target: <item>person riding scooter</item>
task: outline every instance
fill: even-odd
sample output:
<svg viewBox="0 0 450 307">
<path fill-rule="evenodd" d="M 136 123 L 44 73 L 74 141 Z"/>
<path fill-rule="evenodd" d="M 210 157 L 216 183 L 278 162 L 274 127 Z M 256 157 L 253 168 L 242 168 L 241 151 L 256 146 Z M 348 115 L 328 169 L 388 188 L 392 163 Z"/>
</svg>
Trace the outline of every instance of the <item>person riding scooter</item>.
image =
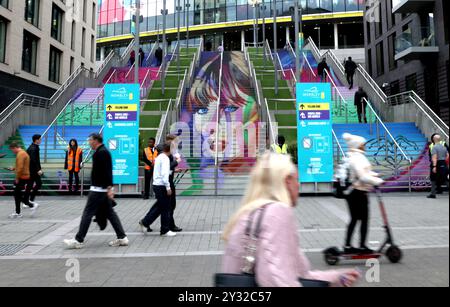
<svg viewBox="0 0 450 307">
<path fill-rule="evenodd" d="M 351 220 L 348 226 L 347 234 L 344 249 L 344 253 L 352 253 L 369 254 L 374 252 L 366 246 L 366 241 L 368 232 L 369 212 L 369 202 L 368 193 L 372 190 L 374 186 L 379 186 L 384 182 L 377 173 L 373 172 L 371 164 L 367 158 L 365 152 L 365 145 L 367 141 L 362 137 L 345 133 L 343 137 L 347 144 L 349 149 L 348 156 L 350 181 L 352 184 L 346 198 L 351 216 Z M 360 230 L 360 248 L 354 248 L 351 244 L 352 237 L 357 221 L 361 221 Z"/>
</svg>

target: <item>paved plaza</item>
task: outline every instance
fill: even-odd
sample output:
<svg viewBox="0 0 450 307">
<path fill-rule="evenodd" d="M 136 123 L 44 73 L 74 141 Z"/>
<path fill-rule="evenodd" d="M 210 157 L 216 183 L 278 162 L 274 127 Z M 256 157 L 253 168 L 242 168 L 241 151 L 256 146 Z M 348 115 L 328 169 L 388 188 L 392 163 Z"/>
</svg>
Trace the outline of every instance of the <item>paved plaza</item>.
<svg viewBox="0 0 450 307">
<path fill-rule="evenodd" d="M 136 199 L 118 198 L 117 210 L 130 240 L 130 246 L 117 248 L 108 247 L 108 242 L 115 237 L 111 226 L 101 232 L 96 224 L 92 224 L 82 250 L 66 250 L 61 240 L 75 236 L 86 198 L 75 197 L 39 197 L 41 205 L 35 217 L 30 217 L 30 212 L 25 210 L 23 220 L 11 220 L 6 217 L 13 211 L 12 197 L 0 197 L 0 286 L 176 286 L 205 287 L 212 286 L 212 275 L 220 270 L 224 243 L 220 237 L 225 224 L 239 205 L 240 197 L 189 197 L 179 198 L 175 217 L 177 224 L 185 230 L 172 239 L 159 237 L 159 221 L 151 227 L 156 231 L 145 236 L 141 233 L 137 223 L 145 214 L 153 202 Z M 397 193 L 385 195 L 385 201 L 396 243 L 404 250 L 404 258 L 400 264 L 392 264 L 385 258 L 381 259 L 380 282 L 372 283 L 362 279 L 357 286 L 449 286 L 449 199 L 447 194 L 435 200 L 426 199 L 424 194 Z M 330 268 L 324 263 L 321 251 L 328 246 L 342 245 L 348 216 L 345 202 L 331 197 L 301 197 L 296 208 L 301 245 L 316 270 Z M 375 247 L 383 240 L 384 234 L 376 199 L 371 199 L 370 246 Z M 78 283 L 69 283 L 65 277 L 74 258 L 80 264 L 80 279 Z M 339 264 L 339 268 L 357 266 L 365 273 L 368 269 L 363 261 Z"/>
</svg>

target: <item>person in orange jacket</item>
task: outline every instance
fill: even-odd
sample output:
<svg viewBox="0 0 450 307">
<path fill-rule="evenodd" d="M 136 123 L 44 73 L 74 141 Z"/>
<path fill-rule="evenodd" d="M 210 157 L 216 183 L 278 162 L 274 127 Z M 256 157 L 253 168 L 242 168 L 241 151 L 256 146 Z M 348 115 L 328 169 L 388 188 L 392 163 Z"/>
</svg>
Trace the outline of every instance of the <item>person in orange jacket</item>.
<svg viewBox="0 0 450 307">
<path fill-rule="evenodd" d="M 81 169 L 81 165 L 83 157 L 83 150 L 79 147 L 76 139 L 70 139 L 69 146 L 66 152 L 65 161 L 65 168 L 69 173 L 69 192 L 73 191 L 78 192 L 79 188 L 79 173 Z M 73 177 L 75 177 L 75 190 L 73 190 Z"/>
<path fill-rule="evenodd" d="M 144 162 L 145 174 L 144 191 L 143 198 L 145 199 L 149 199 L 151 181 L 153 176 L 153 165 L 155 160 L 158 155 L 158 151 L 155 147 L 155 138 L 151 137 L 148 141 L 148 146 L 144 149 L 142 157 L 142 161 Z"/>
</svg>

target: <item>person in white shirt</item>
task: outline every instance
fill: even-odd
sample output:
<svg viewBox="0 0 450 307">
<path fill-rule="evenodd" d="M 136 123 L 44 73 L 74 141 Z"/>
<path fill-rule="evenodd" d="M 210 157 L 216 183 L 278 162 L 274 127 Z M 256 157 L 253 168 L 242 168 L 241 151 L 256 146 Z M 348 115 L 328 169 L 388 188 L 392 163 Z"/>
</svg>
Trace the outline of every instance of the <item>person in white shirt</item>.
<svg viewBox="0 0 450 307">
<path fill-rule="evenodd" d="M 348 155 L 348 159 L 350 171 L 351 193 L 347 196 L 347 200 L 351 216 L 351 220 L 348 226 L 346 241 L 344 249 L 345 253 L 364 253 L 369 254 L 374 252 L 366 246 L 366 241 L 368 232 L 369 212 L 369 202 L 368 193 L 376 186 L 380 186 L 384 182 L 377 173 L 373 172 L 371 164 L 366 155 L 365 145 L 367 141 L 363 137 L 346 133 L 344 133 L 343 138 L 346 142 L 349 148 Z M 361 221 L 360 230 L 360 248 L 352 248 L 351 241 L 354 229 L 358 221 Z"/>
<path fill-rule="evenodd" d="M 171 148 L 170 143 L 165 143 L 162 147 L 162 153 L 156 158 L 154 166 L 153 179 L 153 190 L 157 200 L 145 217 L 138 223 L 145 235 L 150 225 L 161 215 L 161 228 L 160 232 L 161 236 L 166 236 L 171 237 L 176 235 L 176 233 L 170 230 L 170 221 L 171 215 L 170 200 L 172 193 L 169 177 L 171 172 L 170 169 L 170 161 L 169 156 L 171 153 Z"/>
</svg>

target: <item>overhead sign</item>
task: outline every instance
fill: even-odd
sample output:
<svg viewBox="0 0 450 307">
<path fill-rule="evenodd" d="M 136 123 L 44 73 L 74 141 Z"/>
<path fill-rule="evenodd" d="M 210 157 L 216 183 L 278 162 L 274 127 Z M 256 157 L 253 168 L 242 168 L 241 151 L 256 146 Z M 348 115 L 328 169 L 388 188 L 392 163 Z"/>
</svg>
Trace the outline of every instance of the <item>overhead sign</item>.
<svg viewBox="0 0 450 307">
<path fill-rule="evenodd" d="M 112 155 L 113 165 L 113 178 L 114 184 L 138 184 L 138 168 L 139 162 L 138 158 L 139 138 L 139 92 L 139 84 L 107 84 L 105 88 L 105 116 L 104 137 L 106 146 Z"/>
<path fill-rule="evenodd" d="M 329 83 L 298 83 L 296 88 L 297 100 L 298 163 L 300 182 L 306 183 L 317 182 L 331 182 L 333 179 L 333 154 L 332 131 L 331 94 L 331 87 Z"/>
</svg>

